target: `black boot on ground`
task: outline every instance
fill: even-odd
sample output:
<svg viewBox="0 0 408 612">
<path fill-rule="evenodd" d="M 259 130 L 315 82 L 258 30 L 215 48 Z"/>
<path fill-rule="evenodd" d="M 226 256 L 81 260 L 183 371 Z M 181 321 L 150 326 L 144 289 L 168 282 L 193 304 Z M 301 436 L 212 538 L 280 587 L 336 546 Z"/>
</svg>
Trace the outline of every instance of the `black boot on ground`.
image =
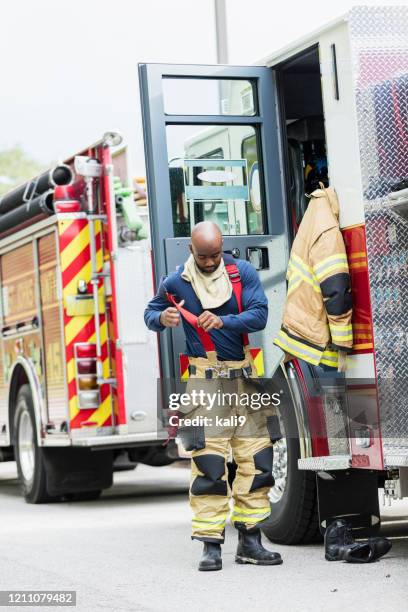
<svg viewBox="0 0 408 612">
<path fill-rule="evenodd" d="M 326 530 L 324 539 L 325 547 L 325 556 L 326 560 L 331 561 L 343 560 L 346 549 L 350 547 L 354 542 L 351 529 L 348 528 L 346 521 L 338 519 L 331 523 Z"/>
<path fill-rule="evenodd" d="M 261 532 L 259 528 L 255 530 L 245 531 L 238 531 L 238 544 L 235 561 L 240 564 L 244 564 L 246 563 L 260 565 L 280 565 L 283 561 L 279 553 L 270 551 L 264 548 L 261 542 Z"/>
<path fill-rule="evenodd" d="M 343 560 L 352 563 L 367 563 L 378 559 L 387 553 L 391 548 L 391 542 L 385 538 L 379 537 L 374 537 L 364 541 L 359 542 L 355 542 L 352 531 L 352 526 L 342 519 L 338 519 L 331 523 L 325 532 L 325 558 L 329 561 L 338 561 Z"/>
<path fill-rule="evenodd" d="M 198 566 L 199 571 L 214 571 L 222 569 L 221 546 L 219 543 L 208 542 L 204 542 L 204 546 L 203 553 Z"/>
</svg>

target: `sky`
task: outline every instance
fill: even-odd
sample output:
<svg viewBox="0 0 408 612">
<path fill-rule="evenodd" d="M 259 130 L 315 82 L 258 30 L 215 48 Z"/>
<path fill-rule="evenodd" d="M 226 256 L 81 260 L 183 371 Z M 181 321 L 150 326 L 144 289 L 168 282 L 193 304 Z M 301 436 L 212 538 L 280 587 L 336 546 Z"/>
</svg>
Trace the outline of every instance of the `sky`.
<svg viewBox="0 0 408 612">
<path fill-rule="evenodd" d="M 138 62 L 189 63 L 216 63 L 216 47 L 214 21 L 214 0 L 74 0 L 67 3 L 44 0 L 9 0 L 1 3 L 0 16 L 1 30 L 0 45 L 2 93 L 0 100 L 0 151 L 19 143 L 29 155 L 43 163 L 65 158 L 98 139 L 107 129 L 115 129 L 121 132 L 129 146 L 132 168 L 136 176 L 145 173 L 137 71 Z M 249 64 L 342 14 L 355 3 L 342 0 L 335 2 L 316 0 L 312 3 L 286 1 L 279 4 L 270 0 L 226 0 L 228 25 L 229 64 Z M 398 3 L 384 0 L 365 3 L 372 5 L 392 5 Z"/>
</svg>

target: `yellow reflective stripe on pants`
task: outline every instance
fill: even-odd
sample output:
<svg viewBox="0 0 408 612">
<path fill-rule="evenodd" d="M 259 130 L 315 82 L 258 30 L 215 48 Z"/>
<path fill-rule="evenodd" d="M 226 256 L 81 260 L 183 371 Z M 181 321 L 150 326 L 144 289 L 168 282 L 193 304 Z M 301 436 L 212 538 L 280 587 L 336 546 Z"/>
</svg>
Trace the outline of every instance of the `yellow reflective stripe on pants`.
<svg viewBox="0 0 408 612">
<path fill-rule="evenodd" d="M 220 515 L 209 518 L 200 517 L 194 516 L 192 520 L 192 522 L 198 523 L 209 524 L 214 524 L 218 525 L 224 523 L 225 525 L 228 515 L 226 514 L 222 514 L 224 515 Z"/>
<path fill-rule="evenodd" d="M 241 514 L 233 513 L 232 517 L 231 517 L 233 522 L 239 522 L 251 524 L 257 523 L 264 520 L 271 514 L 270 509 L 268 512 L 260 514 L 255 514 L 251 515 L 245 514 Z"/>
<path fill-rule="evenodd" d="M 193 516 L 191 524 L 193 533 L 198 534 L 202 536 L 208 535 L 209 536 L 216 536 L 221 535 L 225 528 L 226 522 L 229 514 L 223 514 L 221 515 L 216 515 L 211 518 L 202 518 L 197 515 Z"/>
<path fill-rule="evenodd" d="M 319 364 L 323 352 L 323 348 L 321 351 L 295 340 L 289 336 L 282 330 L 280 330 L 278 336 L 274 339 L 274 343 L 279 346 L 285 351 L 297 357 L 315 365 Z"/>
<path fill-rule="evenodd" d="M 262 508 L 243 508 L 234 505 L 231 520 L 233 521 L 245 523 L 257 523 L 266 519 L 270 515 L 271 511 L 270 506 L 265 506 Z"/>
</svg>

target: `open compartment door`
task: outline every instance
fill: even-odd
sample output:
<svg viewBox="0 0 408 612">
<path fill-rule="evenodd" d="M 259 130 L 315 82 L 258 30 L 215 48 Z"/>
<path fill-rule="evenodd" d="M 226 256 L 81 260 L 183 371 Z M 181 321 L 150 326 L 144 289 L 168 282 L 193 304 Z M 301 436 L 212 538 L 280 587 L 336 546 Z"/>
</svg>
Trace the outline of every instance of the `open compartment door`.
<svg viewBox="0 0 408 612">
<path fill-rule="evenodd" d="M 274 370 L 282 354 L 271 342 L 280 325 L 281 310 L 286 290 L 285 280 L 287 256 L 286 224 L 274 71 L 266 67 L 196 66 L 141 64 L 139 70 L 149 197 L 149 208 L 155 280 L 157 286 L 162 276 L 172 271 L 187 260 L 189 239 L 192 227 L 199 221 L 210 220 L 218 224 L 224 236 L 224 250 L 230 250 L 236 257 L 251 261 L 258 271 L 269 301 L 270 308 L 268 324 L 264 331 L 253 335 L 252 343 L 264 349 L 265 377 Z M 178 364 L 179 353 L 184 352 L 184 337 L 180 328 L 160 334 L 162 377 L 169 378 L 179 375 Z"/>
</svg>

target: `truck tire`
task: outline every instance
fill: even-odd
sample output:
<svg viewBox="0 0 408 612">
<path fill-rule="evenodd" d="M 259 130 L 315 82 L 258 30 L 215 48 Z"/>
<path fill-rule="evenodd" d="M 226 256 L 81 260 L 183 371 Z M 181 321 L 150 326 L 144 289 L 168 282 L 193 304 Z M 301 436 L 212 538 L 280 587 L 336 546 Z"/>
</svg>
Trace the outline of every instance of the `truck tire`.
<svg viewBox="0 0 408 612">
<path fill-rule="evenodd" d="M 20 387 L 17 396 L 15 414 L 14 418 L 15 432 L 15 454 L 19 479 L 23 496 L 28 503 L 42 503 L 54 500 L 47 492 L 46 483 L 46 471 L 43 454 L 43 449 L 37 445 L 37 432 L 32 395 L 29 383 L 25 384 Z"/>
<path fill-rule="evenodd" d="M 100 498 L 101 494 L 102 494 L 102 490 L 98 489 L 99 490 L 94 490 L 81 492 L 76 494 L 76 496 L 75 500 L 78 501 L 94 501 Z"/>
<path fill-rule="evenodd" d="M 102 490 L 98 489 L 99 490 L 82 491 L 84 492 L 73 493 L 62 496 L 62 501 L 93 501 L 98 500 L 102 493 Z"/>
<path fill-rule="evenodd" d="M 263 533 L 273 542 L 281 544 L 295 544 L 317 542 L 322 540 L 319 528 L 317 496 L 316 479 L 315 473 L 297 469 L 300 456 L 300 446 L 295 411 L 293 406 L 285 405 L 279 411 L 282 433 L 289 432 L 291 434 L 274 444 L 274 466 L 273 471 L 276 485 L 270 491 L 271 507 L 271 515 L 262 528 Z"/>
</svg>

